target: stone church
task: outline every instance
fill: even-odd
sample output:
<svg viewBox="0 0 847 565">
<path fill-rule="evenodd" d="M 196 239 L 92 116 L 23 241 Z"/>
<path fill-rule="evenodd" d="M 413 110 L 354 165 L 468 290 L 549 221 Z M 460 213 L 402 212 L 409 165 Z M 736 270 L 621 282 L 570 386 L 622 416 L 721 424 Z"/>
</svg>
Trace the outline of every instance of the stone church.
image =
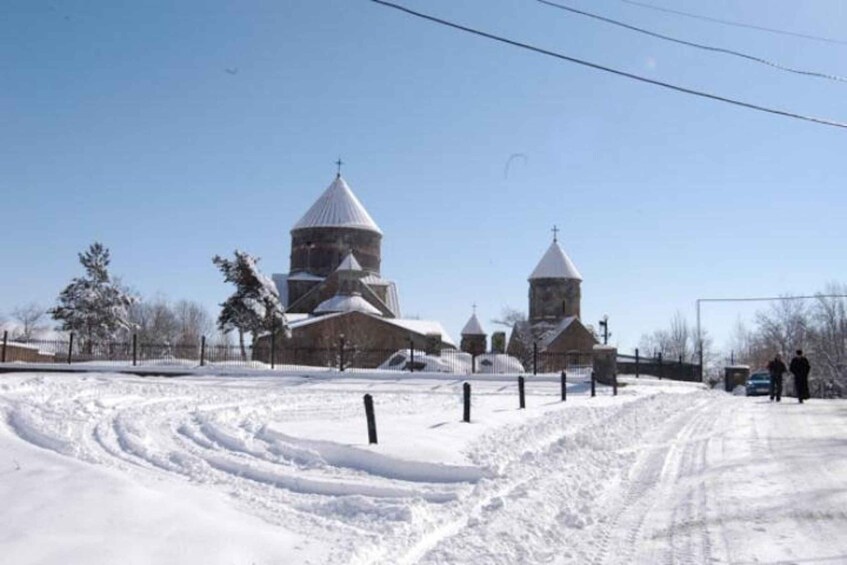
<svg viewBox="0 0 847 565">
<path fill-rule="evenodd" d="M 529 277 L 529 320 L 515 324 L 510 337 L 507 352 L 521 360 L 530 360 L 535 343 L 544 365 L 544 370 L 553 371 L 566 368 L 569 363 L 584 363 L 590 359 L 594 345 L 598 343 L 592 331 L 585 327 L 581 321 L 581 289 L 582 277 L 574 264 L 559 244 L 554 230 L 553 241 Z"/>
<path fill-rule="evenodd" d="M 444 349 L 455 349 L 455 344 L 439 322 L 402 318 L 397 283 L 382 276 L 381 249 L 383 233 L 338 171 L 335 179 L 291 229 L 291 249 L 289 273 L 273 275 L 291 330 L 291 338 L 277 335 L 276 354 L 279 363 L 322 365 L 334 364 L 336 351 L 342 339 L 350 353 L 346 361 L 361 367 L 374 367 L 383 362 L 396 350 L 408 348 L 411 341 L 416 349 L 437 353 Z M 269 351 L 269 335 L 259 339 L 257 350 Z"/>
</svg>

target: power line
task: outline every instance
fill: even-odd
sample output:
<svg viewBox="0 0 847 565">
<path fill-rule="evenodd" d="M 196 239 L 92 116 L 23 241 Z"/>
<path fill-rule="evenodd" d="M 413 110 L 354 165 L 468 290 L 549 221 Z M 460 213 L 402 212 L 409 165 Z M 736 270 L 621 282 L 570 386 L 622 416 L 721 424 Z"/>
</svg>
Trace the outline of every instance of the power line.
<svg viewBox="0 0 847 565">
<path fill-rule="evenodd" d="M 821 36 L 768 27 L 731 20 L 717 18 L 708 16 L 664 7 L 649 3 L 633 0 L 620 0 L 621 2 L 653 10 L 682 16 L 705 21 L 731 26 L 757 30 L 782 35 L 796 37 L 816 41 L 834 44 L 847 45 L 847 41 L 839 39 L 829 38 Z"/>
<path fill-rule="evenodd" d="M 720 53 L 738 57 L 758 63 L 780 70 L 792 73 L 843 82 L 847 82 L 847 78 L 818 72 L 792 68 L 755 56 L 729 49 L 701 44 L 676 38 L 655 32 L 596 14 L 584 11 L 562 4 L 545 0 L 535 0 L 541 3 L 558 9 L 580 15 L 660 39 L 712 52 Z"/>
<path fill-rule="evenodd" d="M 726 103 L 748 109 L 839 128 L 847 129 L 847 123 L 839 122 L 829 119 L 803 115 L 788 111 L 767 107 L 668 83 L 601 65 L 537 47 L 468 27 L 412 10 L 403 6 L 383 0 L 370 0 L 375 3 L 398 10 L 413 16 L 489 39 L 545 55 L 598 70 L 683 93 Z"/>
</svg>

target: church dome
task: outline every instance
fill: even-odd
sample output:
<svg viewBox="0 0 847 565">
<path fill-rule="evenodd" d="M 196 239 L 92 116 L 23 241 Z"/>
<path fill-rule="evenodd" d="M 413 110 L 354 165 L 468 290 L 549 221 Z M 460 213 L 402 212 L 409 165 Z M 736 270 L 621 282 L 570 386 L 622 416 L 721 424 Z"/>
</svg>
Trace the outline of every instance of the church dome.
<svg viewBox="0 0 847 565">
<path fill-rule="evenodd" d="M 554 240 L 537 265 L 529 277 L 529 280 L 549 278 L 552 279 L 565 279 L 582 280 L 581 276 L 574 264 L 561 247 L 556 240 Z"/>
<path fill-rule="evenodd" d="M 296 230 L 327 227 L 360 229 L 382 234 L 382 232 L 342 177 L 338 175 L 330 185 L 297 223 L 292 227 L 292 232 Z"/>
<path fill-rule="evenodd" d="M 322 314 L 342 312 L 357 311 L 381 316 L 381 312 L 375 307 L 368 302 L 358 293 L 352 294 L 338 294 L 320 303 L 314 310 L 314 314 Z"/>
<path fill-rule="evenodd" d="M 479 321 L 475 313 L 473 313 L 469 320 L 465 325 L 461 332 L 461 336 L 475 336 L 486 335 L 486 334 Z"/>
</svg>

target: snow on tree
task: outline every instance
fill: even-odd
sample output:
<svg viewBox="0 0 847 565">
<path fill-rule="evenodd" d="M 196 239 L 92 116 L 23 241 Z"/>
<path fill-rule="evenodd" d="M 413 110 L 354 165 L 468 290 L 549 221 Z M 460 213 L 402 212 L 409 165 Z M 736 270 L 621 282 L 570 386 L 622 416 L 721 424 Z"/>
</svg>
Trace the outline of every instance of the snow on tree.
<svg viewBox="0 0 847 565">
<path fill-rule="evenodd" d="M 235 250 L 233 260 L 215 256 L 213 262 L 223 274 L 225 282 L 234 283 L 236 291 L 221 305 L 222 309 L 218 319 L 218 328 L 227 333 L 233 330 L 238 330 L 242 358 L 246 360 L 246 352 L 243 339 L 244 333 L 252 333 L 253 343 L 263 333 L 282 329 L 287 336 L 290 332 L 276 286 L 271 279 L 261 273 L 257 265 L 258 259 L 245 252 Z"/>
<path fill-rule="evenodd" d="M 110 258 L 110 251 L 100 243 L 95 241 L 85 252 L 79 254 L 79 259 L 86 272 L 85 276 L 72 279 L 71 283 L 59 294 L 57 306 L 49 311 L 54 319 L 61 322 L 61 330 L 74 332 L 79 335 L 87 351 L 91 351 L 93 343 L 116 338 L 117 332 L 130 328 L 129 308 L 137 300 L 124 290 L 120 284 L 110 276 L 108 269 Z"/>
</svg>

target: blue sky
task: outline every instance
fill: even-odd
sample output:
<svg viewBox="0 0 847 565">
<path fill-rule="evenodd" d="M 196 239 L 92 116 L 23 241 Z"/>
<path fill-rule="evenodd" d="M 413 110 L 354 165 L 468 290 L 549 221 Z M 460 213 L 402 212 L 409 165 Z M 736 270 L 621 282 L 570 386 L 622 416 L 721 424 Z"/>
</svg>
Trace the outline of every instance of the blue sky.
<svg viewBox="0 0 847 565">
<path fill-rule="evenodd" d="M 642 334 L 664 326 L 679 309 L 693 322 L 696 298 L 813 293 L 832 281 L 846 281 L 847 130 L 818 126 L 681 95 L 536 55 L 427 23 L 362 0 L 247 2 L 102 2 L 6 0 L 0 24 L 0 196 L 4 244 L 0 248 L 0 313 L 31 300 L 47 305 L 80 269 L 76 254 L 97 239 L 112 249 L 113 271 L 142 294 L 195 299 L 213 308 L 229 293 L 209 258 L 240 248 L 260 256 L 266 273 L 287 271 L 291 227 L 332 180 L 338 155 L 345 161 L 343 175 L 384 232 L 383 274 L 398 281 L 404 314 L 440 320 L 456 339 L 475 302 L 486 329 L 504 305 L 526 309 L 527 277 L 550 243 L 552 224 L 559 225 L 561 243 L 583 274 L 583 319 L 592 324 L 608 313 L 614 342 L 631 349 Z M 751 63 L 664 43 L 570 15 L 528 0 L 492 1 L 407 0 L 407 6 L 626 71 L 763 104 L 847 121 L 847 84 L 799 77 Z M 615 0 L 571 1 L 572 5 L 684 38 L 745 51 L 795 66 L 847 76 L 847 47 L 716 25 L 649 11 Z M 672 7 L 847 40 L 847 5 L 837 0 L 719 0 L 707 3 L 679 0 Z M 716 305 L 704 311 L 705 326 L 717 336 L 725 336 L 739 312 Z"/>
</svg>

